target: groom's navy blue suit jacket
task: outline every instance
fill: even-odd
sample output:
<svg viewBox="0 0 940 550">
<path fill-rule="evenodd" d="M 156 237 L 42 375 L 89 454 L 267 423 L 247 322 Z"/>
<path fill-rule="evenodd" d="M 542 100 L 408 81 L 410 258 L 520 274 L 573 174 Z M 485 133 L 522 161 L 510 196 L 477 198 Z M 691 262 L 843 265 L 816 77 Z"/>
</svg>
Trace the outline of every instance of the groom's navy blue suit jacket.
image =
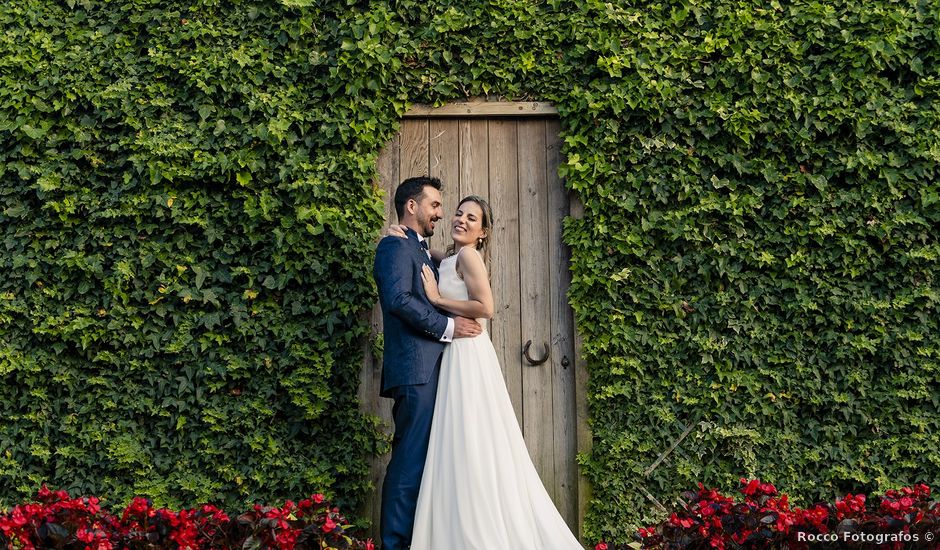
<svg viewBox="0 0 940 550">
<path fill-rule="evenodd" d="M 424 291 L 422 276 L 422 265 L 429 265 L 437 276 L 437 270 L 420 244 L 414 230 L 407 229 L 407 239 L 391 236 L 382 239 L 377 248 L 374 266 L 374 277 L 377 283 L 384 324 L 384 351 L 381 395 L 387 397 L 390 389 L 404 385 L 424 384 L 430 380 L 445 344 L 439 341 L 449 323 L 447 317 L 431 305 Z"/>
</svg>

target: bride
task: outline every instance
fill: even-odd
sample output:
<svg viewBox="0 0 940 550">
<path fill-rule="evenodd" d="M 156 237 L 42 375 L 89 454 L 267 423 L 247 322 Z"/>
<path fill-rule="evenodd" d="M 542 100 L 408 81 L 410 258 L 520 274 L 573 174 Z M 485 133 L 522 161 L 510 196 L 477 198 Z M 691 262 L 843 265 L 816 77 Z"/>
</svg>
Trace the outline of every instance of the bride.
<svg viewBox="0 0 940 550">
<path fill-rule="evenodd" d="M 530 458 L 507 391 L 496 353 L 486 331 L 477 337 L 456 339 L 446 347 L 443 356 L 427 456 L 419 493 L 411 548 L 415 550 L 468 549 L 583 549 L 570 531 L 545 490 Z M 480 197 L 469 196 L 461 200 L 452 221 L 452 245 L 440 263 L 438 283 L 429 267 L 424 267 L 423 279 L 427 296 L 436 307 L 456 315 L 483 320 L 493 317 L 494 305 L 486 264 L 493 217 L 488 203 Z M 390 233 L 401 236 L 394 227 Z"/>
</svg>

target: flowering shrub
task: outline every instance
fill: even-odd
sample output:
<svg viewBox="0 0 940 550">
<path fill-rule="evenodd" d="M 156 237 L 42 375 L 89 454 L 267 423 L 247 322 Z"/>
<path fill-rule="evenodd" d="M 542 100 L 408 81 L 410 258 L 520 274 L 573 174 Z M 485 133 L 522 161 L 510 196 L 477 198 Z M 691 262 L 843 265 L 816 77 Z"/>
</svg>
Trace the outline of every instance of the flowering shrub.
<svg viewBox="0 0 940 550">
<path fill-rule="evenodd" d="M 149 499 L 135 497 L 119 517 L 104 512 L 96 497 L 71 498 L 65 491 L 52 491 L 43 486 L 37 494 L 36 502 L 19 505 L 0 516 L 0 548 L 30 549 L 45 548 L 82 548 L 94 550 L 109 550 L 117 548 L 142 549 L 245 549 L 249 550 L 273 548 L 374 550 L 373 542 L 355 539 L 351 534 L 349 521 L 319 493 L 297 503 L 288 500 L 281 508 L 255 505 L 253 509 L 232 519 L 223 511 L 212 505 L 176 512 L 164 508 L 155 509 Z"/>
<path fill-rule="evenodd" d="M 702 548 L 783 548 L 800 549 L 821 546 L 868 548 L 940 548 L 940 503 L 930 501 L 930 488 L 923 484 L 887 491 L 881 498 L 849 494 L 832 504 L 818 503 L 807 509 L 791 507 L 786 494 L 780 494 L 774 485 L 756 480 L 741 479 L 739 490 L 744 498 L 736 500 L 700 485 L 698 492 L 687 492 L 682 497 L 690 504 L 658 525 L 638 529 L 638 537 L 644 549 Z M 600 542 L 594 550 L 615 550 L 628 547 Z"/>
</svg>

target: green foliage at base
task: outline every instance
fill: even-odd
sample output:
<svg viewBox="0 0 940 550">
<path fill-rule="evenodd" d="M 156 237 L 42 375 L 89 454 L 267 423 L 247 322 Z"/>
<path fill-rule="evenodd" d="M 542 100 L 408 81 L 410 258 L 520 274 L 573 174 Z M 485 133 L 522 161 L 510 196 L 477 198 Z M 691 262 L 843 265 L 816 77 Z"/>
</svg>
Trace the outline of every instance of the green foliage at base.
<svg viewBox="0 0 940 550">
<path fill-rule="evenodd" d="M 372 186 L 376 156 L 410 102 L 437 102 L 481 95 L 553 101 L 562 115 L 564 179 L 584 204 L 584 217 L 565 221 L 573 278 L 570 294 L 591 376 L 588 391 L 594 447 L 581 461 L 595 493 L 584 528 L 589 540 L 630 541 L 633 525 L 659 518 L 644 492 L 666 503 L 698 481 L 725 488 L 742 476 L 759 476 L 804 501 L 904 484 L 939 483 L 940 343 L 940 187 L 940 11 L 935 1 L 792 3 L 722 0 L 628 3 L 501 0 L 490 2 L 202 2 L 13 0 L 0 9 L 0 318 L 0 501 L 30 494 L 40 481 L 113 500 L 144 492 L 175 506 L 202 501 L 272 500 L 328 486 L 342 506 L 365 495 L 368 456 L 380 443 L 371 421 L 356 412 L 357 375 L 368 329 L 361 315 L 374 304 L 370 256 L 385 199 Z M 690 425 L 688 436 L 650 473 L 650 467 Z"/>
</svg>

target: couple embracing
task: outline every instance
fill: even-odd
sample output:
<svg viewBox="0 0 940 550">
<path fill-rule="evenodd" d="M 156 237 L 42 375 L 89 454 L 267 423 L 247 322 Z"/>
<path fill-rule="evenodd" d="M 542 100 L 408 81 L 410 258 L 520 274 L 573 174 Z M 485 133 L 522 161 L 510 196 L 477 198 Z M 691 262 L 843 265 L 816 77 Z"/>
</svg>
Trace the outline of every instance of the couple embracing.
<svg viewBox="0 0 940 550">
<path fill-rule="evenodd" d="M 486 261 L 493 221 L 489 205 L 480 197 L 470 196 L 460 200 L 450 226 L 453 244 L 446 253 L 429 250 L 427 239 L 433 234 L 436 222 L 444 217 L 439 179 L 418 176 L 401 182 L 393 198 L 399 222 L 378 245 L 374 268 L 383 314 L 385 341 L 381 396 L 393 398 L 394 438 L 382 494 L 381 537 L 383 550 L 538 549 L 581 549 L 545 490 L 530 459 L 506 389 L 496 352 L 481 323 L 493 316 L 494 308 Z"/>
</svg>

